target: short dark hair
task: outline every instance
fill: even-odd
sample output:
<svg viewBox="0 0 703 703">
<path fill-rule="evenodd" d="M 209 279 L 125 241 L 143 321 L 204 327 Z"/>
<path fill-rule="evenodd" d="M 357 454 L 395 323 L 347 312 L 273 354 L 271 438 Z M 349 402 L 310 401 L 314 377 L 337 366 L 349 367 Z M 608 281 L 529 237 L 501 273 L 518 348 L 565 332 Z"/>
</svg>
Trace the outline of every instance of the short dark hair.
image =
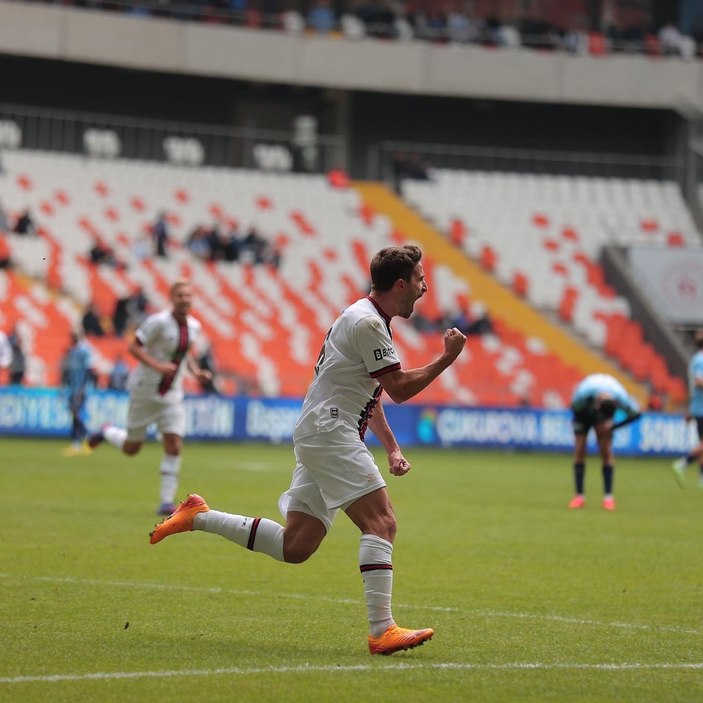
<svg viewBox="0 0 703 703">
<path fill-rule="evenodd" d="M 378 292 L 386 292 L 390 290 L 398 279 L 402 279 L 406 281 L 410 280 L 412 272 L 422 258 L 422 252 L 419 246 L 408 244 L 403 246 L 386 247 L 380 250 L 371 260 L 370 267 L 372 290 Z"/>
<path fill-rule="evenodd" d="M 694 340 L 695 344 L 698 349 L 703 349 L 703 330 L 697 330 L 694 335 Z"/>
</svg>

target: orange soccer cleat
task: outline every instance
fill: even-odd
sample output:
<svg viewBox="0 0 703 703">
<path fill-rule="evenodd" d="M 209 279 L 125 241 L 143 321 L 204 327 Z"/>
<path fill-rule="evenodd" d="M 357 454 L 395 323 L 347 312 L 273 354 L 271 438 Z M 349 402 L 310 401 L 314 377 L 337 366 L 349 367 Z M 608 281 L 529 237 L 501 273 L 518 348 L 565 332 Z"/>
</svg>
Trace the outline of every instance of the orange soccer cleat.
<svg viewBox="0 0 703 703">
<path fill-rule="evenodd" d="M 196 494 L 190 494 L 175 510 L 170 516 L 165 518 L 150 534 L 150 543 L 155 544 L 172 534 L 193 530 L 193 520 L 196 514 L 203 512 L 209 511 L 209 507 L 203 498 Z"/>
<path fill-rule="evenodd" d="M 585 497 L 581 495 L 577 495 L 569 502 L 568 507 L 570 509 L 580 509 L 585 507 Z"/>
<path fill-rule="evenodd" d="M 434 633 L 433 629 L 429 628 L 417 630 L 406 629 L 393 624 L 387 628 L 383 634 L 379 637 L 368 636 L 369 649 L 371 654 L 390 655 L 399 651 L 411 649 L 418 646 L 431 639 Z"/>
<path fill-rule="evenodd" d="M 613 511 L 616 509 L 616 505 L 615 501 L 613 497 L 604 497 L 602 503 L 602 508 L 609 511 Z"/>
</svg>

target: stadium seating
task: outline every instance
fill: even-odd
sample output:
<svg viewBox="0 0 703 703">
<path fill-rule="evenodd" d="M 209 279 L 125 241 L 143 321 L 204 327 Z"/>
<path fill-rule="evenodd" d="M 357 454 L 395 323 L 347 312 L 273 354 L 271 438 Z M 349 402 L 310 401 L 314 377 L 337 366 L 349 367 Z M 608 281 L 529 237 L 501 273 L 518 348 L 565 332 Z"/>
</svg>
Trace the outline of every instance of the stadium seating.
<svg viewBox="0 0 703 703">
<path fill-rule="evenodd" d="M 44 152 L 8 151 L 2 181 L 5 205 L 13 217 L 28 207 L 37 221 L 40 236 L 7 236 L 19 274 L 5 274 L 6 284 L 26 292 L 6 297 L 2 309 L 7 324 L 23 319 L 26 349 L 37 362 L 29 377 L 32 383 L 57 383 L 59 357 L 67 343 L 69 331 L 79 323 L 83 306 L 92 303 L 108 323 L 116 302 L 141 286 L 154 310 L 167 306 L 169 283 L 179 277 L 191 277 L 195 287 L 195 308 L 220 369 L 222 391 L 297 396 L 304 394 L 322 338 L 339 310 L 368 290 L 368 260 L 381 246 L 404 240 L 388 216 L 375 212 L 345 178 L 256 172 L 230 169 L 176 167 L 136 161 L 104 161 Z M 494 334 L 471 339 L 468 352 L 417 400 L 464 404 L 565 406 L 581 372 L 500 318 L 495 320 Z M 184 245 L 193 227 L 216 224 L 244 231 L 253 226 L 281 251 L 280 265 L 201 260 Z M 433 286 L 417 308 L 431 322 L 474 303 L 468 281 L 458 277 L 449 266 L 434 262 L 426 247 L 425 267 Z M 406 366 L 422 365 L 441 350 L 441 336 L 398 318 L 394 323 L 394 338 Z M 538 288 L 533 274 L 553 264 L 549 246 L 535 253 L 521 246 L 523 270 L 526 294 L 554 295 Z M 98 353 L 98 372 L 107 374 L 116 355 L 125 353 L 128 340 L 110 336 L 91 339 Z M 447 204 L 455 230 L 469 254 L 479 238 L 468 215 Z M 513 275 L 497 237 L 481 241 L 482 252 L 502 277 Z M 162 211 L 171 230 L 166 258 L 154 256 L 150 230 Z M 93 264 L 87 254 L 96 241 L 113 249 L 118 265 Z M 564 260 L 573 289 L 589 280 L 587 267 Z M 532 222 L 534 232 L 546 239 L 557 223 Z M 565 231 L 561 232 L 564 250 L 582 251 Z M 614 297 L 609 311 L 624 318 L 626 307 Z M 579 294 L 571 293 L 571 316 L 581 315 Z M 37 308 L 51 324 L 38 315 L 29 316 L 19 306 Z M 656 355 L 652 354 L 642 374 L 651 373 Z M 434 218 L 447 225 L 449 214 L 437 212 Z"/>
<path fill-rule="evenodd" d="M 403 180 L 403 193 L 406 200 L 447 235 L 454 244 L 539 309 L 555 313 L 594 346 L 603 350 L 641 381 L 680 402 L 686 392 L 681 381 L 670 376 L 662 359 L 644 341 L 640 325 L 630 319 L 629 303 L 608 286 L 597 257 L 603 244 L 674 246 L 700 247 L 700 241 L 696 228 L 675 183 L 651 181 L 484 172 L 437 170 L 430 181 Z"/>
<path fill-rule="evenodd" d="M 106 162 L 41 152 L 20 151 L 7 153 L 2 181 L 4 204 L 13 218 L 28 207 L 39 225 L 39 236 L 8 235 L 7 239 L 19 274 L 4 274 L 5 285 L 29 291 L 22 295 L 8 295 L 2 307 L 6 326 L 21 318 L 37 334 L 24 334 L 28 355 L 42 360 L 42 368 L 29 376 L 32 383 L 57 383 L 58 363 L 55 352 L 66 347 L 69 331 L 79 323 L 83 307 L 92 301 L 102 317 L 109 318 L 117 301 L 141 285 L 154 309 L 166 306 L 169 282 L 184 275 L 195 281 L 197 312 L 221 368 L 235 381 L 222 390 L 237 391 L 243 387 L 268 395 L 301 395 L 305 390 L 324 334 L 339 310 L 368 289 L 368 256 L 387 242 L 391 223 L 363 212 L 357 194 L 341 181 L 330 184 L 324 176 L 274 176 L 253 172 L 218 169 L 180 169 L 143 162 Z M 281 267 L 201 261 L 182 245 L 193 226 L 217 223 L 237 226 L 243 232 L 253 225 L 282 249 Z M 30 317 L 19 306 L 28 307 L 37 291 L 60 291 L 61 324 L 48 325 L 37 315 Z M 152 225 L 160 211 L 166 211 L 171 237 L 167 258 L 153 257 L 149 239 Z M 99 353 L 99 371 L 106 374 L 116 353 L 123 351 L 128 341 L 111 338 L 91 340 Z M 120 266 L 92 265 L 87 254 L 96 241 L 112 248 Z M 441 281 L 436 287 L 437 296 L 450 295 L 456 283 L 447 279 L 447 294 Z M 408 325 L 398 336 L 413 338 L 412 327 Z"/>
</svg>

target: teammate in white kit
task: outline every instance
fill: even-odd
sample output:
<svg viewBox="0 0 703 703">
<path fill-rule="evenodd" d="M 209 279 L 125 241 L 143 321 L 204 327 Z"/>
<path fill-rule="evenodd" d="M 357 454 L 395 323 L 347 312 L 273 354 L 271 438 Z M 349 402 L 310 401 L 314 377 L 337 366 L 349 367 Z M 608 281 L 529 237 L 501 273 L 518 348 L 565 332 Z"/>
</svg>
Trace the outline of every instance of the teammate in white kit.
<svg viewBox="0 0 703 703">
<path fill-rule="evenodd" d="M 128 351 L 141 363 L 131 372 L 128 383 L 129 405 L 126 429 L 108 425 L 88 439 L 89 447 L 94 448 L 106 440 L 129 456 L 138 454 L 145 440 L 148 426 L 154 422 L 162 436 L 164 452 L 160 465 L 161 480 L 160 503 L 156 514 L 169 515 L 176 510 L 175 501 L 181 462 L 181 451 L 185 428 L 185 412 L 183 404 L 183 376 L 185 366 L 198 380 L 208 381 L 211 377 L 211 373 L 200 369 L 191 352 L 201 332 L 201 323 L 189 314 L 192 304 L 192 288 L 187 280 L 178 280 L 170 287 L 171 308 L 147 317 L 137 330 Z"/>
<path fill-rule="evenodd" d="M 440 357 L 423 367 L 404 371 L 393 347 L 390 325 L 392 316 L 410 317 L 415 303 L 427 290 L 419 247 L 411 245 L 384 248 L 371 260 L 372 293 L 348 307 L 336 320 L 325 338 L 294 434 L 295 469 L 289 490 L 280 497 L 279 506 L 286 520 L 284 527 L 266 518 L 253 518 L 211 510 L 202 497 L 192 494 L 150 534 L 153 545 L 171 534 L 195 529 L 218 534 L 242 546 L 289 563 L 303 563 L 316 551 L 341 508 L 360 530 L 359 564 L 364 584 L 370 632 L 368 642 L 371 654 L 388 654 L 418 646 L 432 637 L 433 629 L 409 630 L 396 626 L 391 611 L 393 541 L 396 533 L 396 521 L 383 476 L 363 440 L 368 426 L 386 449 L 390 474 L 403 477 L 410 468 L 388 424 L 380 401 L 383 390 L 398 404 L 415 396 L 453 363 L 464 347 L 467 338 L 455 327 L 444 332 L 444 350 Z"/>
</svg>

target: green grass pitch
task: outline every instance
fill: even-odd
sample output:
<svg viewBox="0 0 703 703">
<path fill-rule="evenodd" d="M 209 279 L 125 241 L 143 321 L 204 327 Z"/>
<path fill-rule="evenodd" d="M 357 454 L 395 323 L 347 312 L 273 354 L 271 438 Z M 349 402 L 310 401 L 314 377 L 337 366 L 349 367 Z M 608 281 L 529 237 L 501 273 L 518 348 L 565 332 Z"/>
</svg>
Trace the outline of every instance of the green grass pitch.
<svg viewBox="0 0 703 703">
<path fill-rule="evenodd" d="M 0 701 L 141 701 L 304 701 L 493 701 L 511 703 L 556 701 L 667 702 L 703 701 L 703 571 L 701 561 L 703 493 L 694 482 L 684 491 L 677 486 L 665 460 L 617 459 L 615 482 L 618 510 L 611 514 L 600 508 L 601 479 L 598 461 L 591 457 L 587 472 L 587 509 L 578 512 L 565 509 L 572 491 L 570 458 L 564 455 L 407 449 L 413 469 L 406 477 L 387 479 L 399 522 L 394 559 L 394 616 L 403 627 L 434 626 L 435 638 L 421 648 L 387 657 L 370 657 L 366 645 L 366 614 L 357 562 L 358 534 L 342 514 L 317 554 L 305 565 L 286 565 L 246 551 L 219 537 L 201 533 L 178 534 L 153 547 L 147 542 L 158 497 L 159 446 L 151 444 L 130 460 L 106 445 L 89 457 L 62 458 L 63 442 L 1 439 L 2 510 L 0 525 Z M 291 446 L 185 444 L 181 491 L 202 493 L 213 508 L 279 519 L 275 501 L 287 486 L 293 463 Z"/>
</svg>

